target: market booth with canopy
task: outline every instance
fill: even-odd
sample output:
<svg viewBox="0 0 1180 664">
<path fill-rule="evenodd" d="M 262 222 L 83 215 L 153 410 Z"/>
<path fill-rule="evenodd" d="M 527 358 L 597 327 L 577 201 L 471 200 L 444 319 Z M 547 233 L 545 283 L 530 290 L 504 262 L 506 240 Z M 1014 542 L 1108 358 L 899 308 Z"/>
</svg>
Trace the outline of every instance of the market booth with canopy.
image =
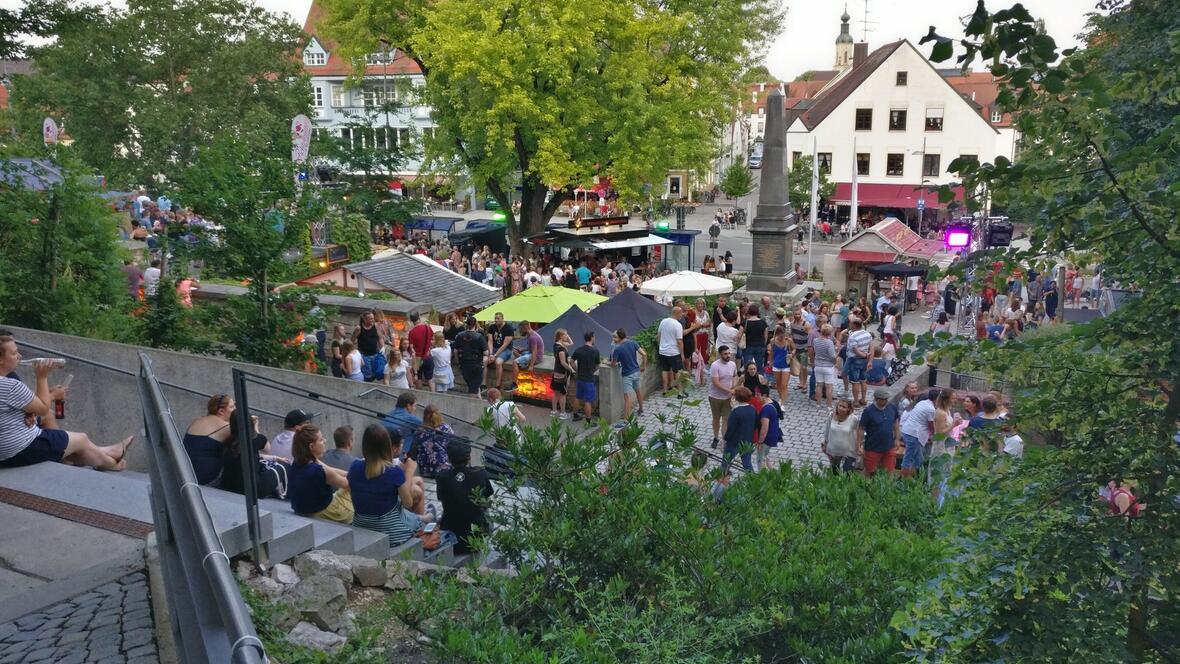
<svg viewBox="0 0 1180 664">
<path fill-rule="evenodd" d="M 954 255 L 945 251 L 942 241 L 923 239 L 900 219 L 887 218 L 872 226 L 864 229 L 854 237 L 842 244 L 838 254 L 825 256 L 823 269 L 825 288 L 839 292 L 847 291 L 851 297 L 853 290 L 859 295 L 866 293 L 871 275 L 866 269 L 871 266 L 902 261 L 917 261 L 920 265 L 945 267 L 954 261 Z"/>
<path fill-rule="evenodd" d="M 476 319 L 481 322 L 492 321 L 497 313 L 503 314 L 506 321 L 511 322 L 528 321 L 532 323 L 546 324 L 558 318 L 573 305 L 585 311 L 607 300 L 604 296 L 588 292 L 556 286 L 533 286 L 509 298 L 500 301 L 476 314 Z"/>
<path fill-rule="evenodd" d="M 551 368 L 556 331 L 562 329 L 566 330 L 573 342 L 571 353 L 584 344 L 584 334 L 589 331 L 595 332 L 595 347 L 605 359 L 609 358 L 612 347 L 612 331 L 597 322 L 577 306 L 570 306 L 566 311 L 546 325 L 540 327 L 537 331 L 544 341 L 547 360 L 543 365 Z M 513 393 L 513 399 L 534 401 L 541 405 L 548 406 L 552 395 L 552 371 L 539 365 L 530 372 L 521 371 L 516 377 L 517 388 Z M 515 348 L 523 350 L 528 346 L 525 338 L 518 338 L 512 343 Z"/>
<path fill-rule="evenodd" d="M 733 284 L 731 280 L 688 270 L 685 270 L 646 281 L 641 285 L 640 294 L 653 296 L 658 302 L 670 303 L 673 298 L 728 294 L 734 290 Z"/>
<path fill-rule="evenodd" d="M 651 325 L 668 316 L 670 312 L 669 308 L 641 295 L 630 288 L 626 288 L 589 312 L 589 317 L 604 327 L 613 330 L 621 327 L 629 336 L 633 336 Z"/>
<path fill-rule="evenodd" d="M 566 222 L 549 222 L 545 232 L 530 237 L 525 240 L 543 251 L 557 252 L 566 249 L 569 253 L 568 261 L 577 261 L 577 252 L 584 252 L 612 260 L 624 260 L 636 265 L 654 258 L 657 253 L 663 261 L 663 247 L 676 244 L 676 240 L 650 233 L 646 225 L 631 224 L 628 216 L 574 218 Z"/>
</svg>

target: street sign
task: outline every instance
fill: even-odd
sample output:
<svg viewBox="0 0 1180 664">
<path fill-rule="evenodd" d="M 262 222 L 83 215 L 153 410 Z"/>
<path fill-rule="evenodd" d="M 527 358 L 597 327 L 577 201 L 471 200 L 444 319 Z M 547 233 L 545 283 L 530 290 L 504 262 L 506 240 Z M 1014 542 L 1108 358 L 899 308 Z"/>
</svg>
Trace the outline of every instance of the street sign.
<svg viewBox="0 0 1180 664">
<path fill-rule="evenodd" d="M 307 160 L 312 132 L 312 124 L 310 120 L 306 115 L 301 114 L 296 116 L 292 119 L 291 129 L 292 135 L 292 160 L 296 163 L 302 163 Z"/>
<path fill-rule="evenodd" d="M 917 210 L 921 211 L 922 209 L 923 211 L 926 206 L 926 204 L 924 198 L 919 198 L 917 201 L 916 206 L 917 204 Z"/>
<path fill-rule="evenodd" d="M 59 131 L 58 126 L 52 118 L 46 117 L 43 121 L 43 137 L 45 146 L 58 144 L 58 139 Z"/>
</svg>

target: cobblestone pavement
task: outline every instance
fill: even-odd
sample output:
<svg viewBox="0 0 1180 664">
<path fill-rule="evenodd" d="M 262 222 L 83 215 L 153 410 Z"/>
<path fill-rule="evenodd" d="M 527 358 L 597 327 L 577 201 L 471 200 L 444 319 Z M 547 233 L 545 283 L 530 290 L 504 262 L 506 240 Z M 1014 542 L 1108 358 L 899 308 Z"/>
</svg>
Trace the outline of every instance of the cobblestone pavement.
<svg viewBox="0 0 1180 664">
<path fill-rule="evenodd" d="M 821 452 L 824 430 L 830 416 L 826 403 L 818 404 L 807 398 L 804 392 L 796 389 L 797 379 L 792 378 L 784 408 L 784 420 L 780 423 L 785 440 L 770 452 L 770 461 L 773 467 L 788 461 L 799 467 L 828 467 L 828 458 Z M 664 396 L 657 391 L 646 397 L 644 413 L 638 418 L 647 435 L 652 435 L 669 425 L 662 425 L 657 417 L 663 413 L 668 420 L 679 412 L 694 426 L 697 434 L 697 448 L 709 449 L 712 438 L 711 416 L 705 388 L 693 385 L 685 399 Z M 843 385 L 837 385 L 834 399 L 843 395 Z M 686 403 L 700 401 L 695 406 Z M 716 453 L 720 455 L 720 445 Z"/>
<path fill-rule="evenodd" d="M 61 664 L 158 664 L 158 657 L 146 574 L 138 571 L 66 601 L 0 626 L 0 664 L 32 663 Z"/>
</svg>

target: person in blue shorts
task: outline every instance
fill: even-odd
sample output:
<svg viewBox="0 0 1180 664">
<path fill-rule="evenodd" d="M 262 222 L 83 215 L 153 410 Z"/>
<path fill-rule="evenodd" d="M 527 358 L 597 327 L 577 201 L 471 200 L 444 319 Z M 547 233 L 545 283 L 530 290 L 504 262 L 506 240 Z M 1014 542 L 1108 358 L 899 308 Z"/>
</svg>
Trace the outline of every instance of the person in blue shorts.
<svg viewBox="0 0 1180 664">
<path fill-rule="evenodd" d="M 647 356 L 646 352 L 635 340 L 627 339 L 626 332 L 623 328 L 618 328 L 614 333 L 614 348 L 611 354 L 611 365 L 621 367 L 624 393 L 624 419 L 630 419 L 633 399 L 638 405 L 638 412 L 643 413 L 643 399 L 640 387 L 643 370 L 646 366 Z"/>
<path fill-rule="evenodd" d="M 580 405 L 586 419 L 591 417 L 594 405 L 597 400 L 596 376 L 601 359 L 601 355 L 594 344 L 594 331 L 587 331 L 584 335 L 585 344 L 577 349 L 572 355 L 572 359 L 575 366 L 576 386 L 574 420 L 582 419 L 583 413 L 578 411 Z"/>
</svg>

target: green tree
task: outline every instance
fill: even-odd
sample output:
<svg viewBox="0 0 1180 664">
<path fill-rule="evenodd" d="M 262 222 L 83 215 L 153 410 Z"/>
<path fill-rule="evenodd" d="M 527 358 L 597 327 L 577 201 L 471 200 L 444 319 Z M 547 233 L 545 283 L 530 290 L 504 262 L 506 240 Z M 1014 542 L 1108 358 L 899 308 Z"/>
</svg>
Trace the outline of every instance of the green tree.
<svg viewBox="0 0 1180 664">
<path fill-rule="evenodd" d="M 13 146 L 0 152 L 0 176 L 6 183 L 0 187 L 0 305 L 0 319 L 11 324 L 71 334 L 89 334 L 97 331 L 106 336 L 119 337 L 117 328 L 111 324 L 112 317 L 124 315 L 130 304 L 125 281 L 119 269 L 117 220 L 99 195 L 92 176 L 74 159 L 67 148 L 51 149 Z M 29 162 L 30 154 L 39 158 Z"/>
<path fill-rule="evenodd" d="M 806 211 L 810 210 L 811 202 L 812 157 L 808 154 L 794 161 L 788 176 L 788 195 L 790 204 L 792 208 Z M 818 198 L 821 202 L 831 196 L 835 190 L 835 183 L 831 182 L 827 173 L 821 168 L 819 174 Z"/>
<path fill-rule="evenodd" d="M 42 118 L 48 113 L 60 119 L 86 165 L 107 176 L 112 184 L 169 186 L 217 132 L 240 128 L 260 110 L 287 120 L 310 107 L 310 89 L 293 54 L 302 37 L 297 25 L 242 0 L 132 0 L 125 9 L 93 9 L 86 19 L 60 23 L 52 43 L 30 50 L 39 74 L 15 79 L 11 96 L 18 130 L 29 135 L 39 135 Z"/>
<path fill-rule="evenodd" d="M 1091 18 L 1085 49 L 1060 51 L 1021 5 L 992 13 L 981 3 L 968 24 L 959 61 L 965 66 L 982 59 L 1004 84 L 997 103 L 1014 115 L 1024 148 L 1015 164 L 1002 157 L 987 165 L 957 159 L 950 169 L 963 172 L 968 190 L 984 186 L 1001 194 L 1016 217 L 1027 221 L 1030 251 L 1000 250 L 979 258 L 980 266 L 1001 260 L 1001 278 L 1018 266 L 1050 269 L 1064 254 L 1102 265 L 1104 279 L 1135 288 L 1137 296 L 1107 318 L 996 347 L 985 343 L 964 358 L 1015 383 L 1021 425 L 1048 441 L 1043 459 L 997 474 L 962 474 L 962 515 L 947 524 L 962 533 L 954 563 L 907 619 L 898 620 L 916 657 L 940 661 L 1176 660 L 1180 655 L 1178 640 L 1180 532 L 1180 447 L 1174 441 L 1180 408 L 1180 340 L 1172 329 L 1180 314 L 1180 290 L 1175 283 L 1180 257 L 1175 211 L 1180 208 L 1180 174 L 1174 157 L 1180 140 L 1180 101 L 1166 93 L 1180 85 L 1180 11 L 1164 0 L 1109 1 Z M 1115 518 L 1094 497 L 1099 487 L 1120 478 L 1139 482 L 1134 491 L 1149 507 L 1140 518 Z M 930 31 L 935 61 L 954 56 L 955 43 Z"/>
<path fill-rule="evenodd" d="M 311 220 L 323 217 L 325 210 L 309 188 L 296 187 L 297 168 L 290 159 L 291 137 L 288 124 L 277 120 L 267 111 L 259 109 L 254 117 L 244 118 L 243 129 L 220 132 L 181 175 L 179 190 L 185 201 L 205 215 L 222 223 L 225 228 L 218 241 L 205 244 L 201 255 L 210 267 L 222 274 L 249 281 L 249 297 L 230 300 L 222 312 L 228 354 L 255 363 L 286 367 L 301 359 L 304 353 L 293 341 L 311 322 L 314 298 L 275 292 L 273 286 L 301 273 L 298 257 Z"/>
<path fill-rule="evenodd" d="M 754 178 L 744 160 L 736 159 L 725 169 L 719 186 L 722 192 L 729 198 L 739 198 L 748 194 L 753 190 L 755 185 Z"/>
<path fill-rule="evenodd" d="M 541 231 L 572 189 L 607 176 L 627 199 L 638 200 L 643 184 L 661 180 L 669 168 L 703 168 L 712 156 L 712 136 L 733 112 L 731 90 L 756 53 L 782 25 L 781 5 L 773 0 L 720 0 L 706 7 L 683 0 L 657 3 L 637 0 L 610 3 L 502 0 L 474 3 L 463 0 L 327 0 L 328 33 L 340 42 L 338 52 L 356 59 L 372 51 L 380 39 L 387 39 L 420 65 L 425 77 L 424 99 L 432 108 L 438 131 L 425 152 L 429 161 L 442 169 L 465 172 L 501 204 L 515 250 L 522 250 L 522 238 Z M 512 183 L 520 179 L 521 212 L 511 213 Z"/>
</svg>

